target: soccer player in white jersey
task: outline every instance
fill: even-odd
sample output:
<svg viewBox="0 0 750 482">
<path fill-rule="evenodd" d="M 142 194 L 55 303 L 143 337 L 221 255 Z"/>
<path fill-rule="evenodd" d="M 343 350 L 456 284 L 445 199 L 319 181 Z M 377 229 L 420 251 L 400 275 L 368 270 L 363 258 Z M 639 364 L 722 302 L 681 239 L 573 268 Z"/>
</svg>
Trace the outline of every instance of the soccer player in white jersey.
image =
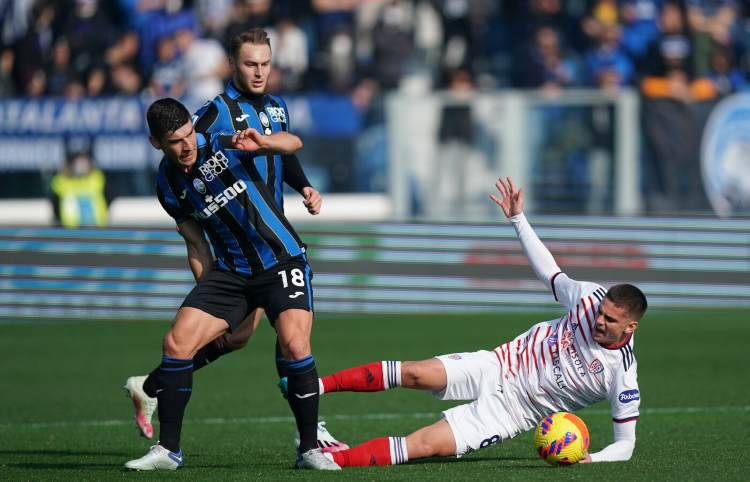
<svg viewBox="0 0 750 482">
<path fill-rule="evenodd" d="M 557 411 L 575 411 L 605 399 L 609 401 L 614 422 L 614 442 L 598 452 L 589 454 L 582 462 L 624 461 L 630 459 L 635 445 L 636 424 L 639 414 L 640 394 L 637 382 L 637 365 L 633 351 L 633 335 L 647 307 L 646 298 L 637 287 L 626 284 L 615 285 L 608 290 L 595 283 L 575 281 L 561 272 L 553 257 L 537 236 L 523 214 L 523 190 L 517 191 L 511 180 L 500 178 L 496 184 L 500 196 L 490 196 L 513 225 L 534 272 L 566 310 L 560 318 L 536 324 L 514 339 L 491 350 L 445 355 L 422 361 L 382 361 L 348 369 L 320 379 L 320 393 L 340 391 L 377 391 L 400 387 L 428 390 L 442 400 L 466 400 L 472 402 L 444 411 L 442 419 L 405 437 L 384 437 L 371 440 L 353 448 L 326 455 L 341 466 L 391 465 L 431 456 L 459 456 L 492 445 L 531 429 L 544 417 Z"/>
</svg>

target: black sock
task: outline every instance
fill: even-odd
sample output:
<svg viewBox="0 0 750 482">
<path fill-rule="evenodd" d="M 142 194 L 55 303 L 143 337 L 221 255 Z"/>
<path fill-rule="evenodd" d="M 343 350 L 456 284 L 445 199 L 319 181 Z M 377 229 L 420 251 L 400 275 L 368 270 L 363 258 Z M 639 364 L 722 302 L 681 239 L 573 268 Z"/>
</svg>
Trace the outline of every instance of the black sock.
<svg viewBox="0 0 750 482">
<path fill-rule="evenodd" d="M 294 414 L 298 430 L 300 434 L 300 454 L 317 447 L 317 432 L 319 397 L 319 390 L 318 377 L 314 359 L 311 354 L 302 359 L 288 362 L 288 402 Z"/>
<path fill-rule="evenodd" d="M 288 376 L 288 363 L 281 352 L 281 348 L 277 337 L 276 341 L 275 358 L 276 367 L 279 378 L 281 379 Z"/>
<path fill-rule="evenodd" d="M 197 352 L 193 359 L 193 371 L 197 371 L 220 357 L 233 351 L 233 349 L 227 347 L 221 336 L 206 345 Z"/>
<path fill-rule="evenodd" d="M 158 366 L 153 370 L 151 371 L 144 382 L 143 387 L 144 392 L 150 397 L 152 398 L 156 397 L 156 391 L 159 387 L 159 370 L 160 366 Z"/>
<path fill-rule="evenodd" d="M 158 410 L 160 425 L 159 444 L 173 452 L 179 452 L 181 427 L 185 409 L 191 395 L 192 387 L 193 359 L 180 359 L 163 356 L 161 365 L 158 370 L 158 377 L 159 387 L 156 394 L 158 401 Z"/>
</svg>

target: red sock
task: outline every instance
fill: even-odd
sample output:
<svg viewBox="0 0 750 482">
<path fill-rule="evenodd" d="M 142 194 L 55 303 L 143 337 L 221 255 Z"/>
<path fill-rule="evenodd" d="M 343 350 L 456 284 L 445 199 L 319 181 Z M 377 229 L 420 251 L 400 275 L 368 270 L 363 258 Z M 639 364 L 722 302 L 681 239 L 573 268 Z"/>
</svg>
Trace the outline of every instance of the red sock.
<svg viewBox="0 0 750 482">
<path fill-rule="evenodd" d="M 385 389 L 383 373 L 383 362 L 378 361 L 364 365 L 343 370 L 331 375 L 326 376 L 321 379 L 325 393 L 340 391 L 371 392 L 380 391 Z"/>
<path fill-rule="evenodd" d="M 404 463 L 408 461 L 408 455 L 406 452 L 406 443 L 404 437 L 383 437 L 368 441 L 353 448 L 346 450 L 332 453 L 335 462 L 341 467 L 394 465 Z"/>
</svg>

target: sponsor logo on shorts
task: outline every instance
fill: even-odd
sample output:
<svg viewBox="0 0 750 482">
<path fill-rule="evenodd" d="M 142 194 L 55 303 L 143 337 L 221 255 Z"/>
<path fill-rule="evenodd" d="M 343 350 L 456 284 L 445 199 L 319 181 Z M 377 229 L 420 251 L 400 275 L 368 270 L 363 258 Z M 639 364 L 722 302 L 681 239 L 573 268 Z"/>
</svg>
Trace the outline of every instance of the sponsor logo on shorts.
<svg viewBox="0 0 750 482">
<path fill-rule="evenodd" d="M 452 355 L 448 355 L 447 358 L 455 360 L 459 360 L 463 358 L 460 355 L 456 354 L 450 354 Z"/>
<path fill-rule="evenodd" d="M 628 403 L 639 400 L 640 398 L 639 394 L 639 390 L 634 389 L 624 391 L 619 394 L 618 398 L 621 403 Z"/>
</svg>

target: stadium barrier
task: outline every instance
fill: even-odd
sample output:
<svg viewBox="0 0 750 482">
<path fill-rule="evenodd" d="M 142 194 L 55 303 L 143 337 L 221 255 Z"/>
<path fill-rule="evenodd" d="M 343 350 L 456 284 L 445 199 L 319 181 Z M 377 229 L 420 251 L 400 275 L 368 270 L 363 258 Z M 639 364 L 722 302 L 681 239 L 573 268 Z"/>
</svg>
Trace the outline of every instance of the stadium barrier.
<svg viewBox="0 0 750 482">
<path fill-rule="evenodd" d="M 413 224 L 316 224 L 301 225 L 314 272 L 315 306 L 318 312 L 375 312 L 394 313 L 431 312 L 499 312 L 513 310 L 546 310 L 556 305 L 549 291 L 535 280 L 514 233 L 508 225 Z M 186 264 L 184 243 L 173 229 L 66 229 L 30 227 L 0 227 L 0 316 L 6 323 L 31 318 L 62 319 L 68 318 L 169 320 L 194 283 Z M 564 270 L 574 278 L 595 281 L 607 286 L 617 282 L 632 282 L 642 287 L 654 308 L 688 308 L 693 307 L 750 308 L 750 220 L 597 218 L 535 217 L 534 224 Z"/>
</svg>

